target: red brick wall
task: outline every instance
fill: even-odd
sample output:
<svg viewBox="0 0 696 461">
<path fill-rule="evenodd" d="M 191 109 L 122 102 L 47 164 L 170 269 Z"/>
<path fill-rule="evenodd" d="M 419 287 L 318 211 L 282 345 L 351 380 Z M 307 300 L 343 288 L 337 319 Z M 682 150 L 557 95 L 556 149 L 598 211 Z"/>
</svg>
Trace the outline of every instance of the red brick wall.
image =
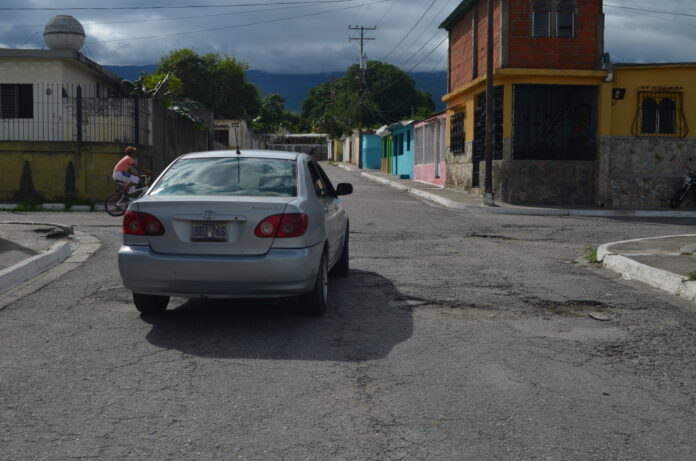
<svg viewBox="0 0 696 461">
<path fill-rule="evenodd" d="M 483 0 L 465 16 L 456 23 L 450 31 L 450 90 L 453 90 L 484 74 L 486 70 L 487 24 L 487 2 Z M 472 20 L 477 9 L 478 23 L 478 64 L 477 75 L 473 74 L 474 67 L 473 62 L 473 25 Z M 494 64 L 496 68 L 501 66 L 501 49 L 500 45 L 501 35 L 500 27 L 496 26 L 494 30 Z M 501 0 L 495 0 L 494 15 L 494 25 L 501 25 Z"/>
<path fill-rule="evenodd" d="M 515 68 L 546 68 L 594 70 L 599 68 L 600 50 L 599 42 L 604 39 L 600 24 L 602 18 L 602 0 L 576 0 L 577 14 L 575 21 L 576 36 L 572 38 L 538 37 L 531 37 L 531 11 L 535 0 L 506 0 L 509 5 L 508 42 L 508 62 L 506 67 Z M 480 0 L 474 8 L 454 25 L 450 31 L 450 92 L 478 77 L 485 74 L 486 68 L 487 27 L 487 1 Z M 502 11 L 501 0 L 495 0 L 494 21 L 494 65 L 496 69 L 502 66 L 501 39 L 500 27 Z M 473 35 L 472 18 L 478 9 L 478 73 L 473 75 Z"/>
<path fill-rule="evenodd" d="M 509 15 L 509 31 L 508 66 L 514 68 L 548 68 L 593 70 L 598 69 L 600 60 L 598 43 L 601 37 L 598 27 L 602 12 L 602 0 L 576 0 L 577 14 L 575 21 L 576 36 L 572 38 L 538 37 L 531 37 L 532 24 L 531 22 L 532 6 L 536 0 L 510 0 Z"/>
</svg>

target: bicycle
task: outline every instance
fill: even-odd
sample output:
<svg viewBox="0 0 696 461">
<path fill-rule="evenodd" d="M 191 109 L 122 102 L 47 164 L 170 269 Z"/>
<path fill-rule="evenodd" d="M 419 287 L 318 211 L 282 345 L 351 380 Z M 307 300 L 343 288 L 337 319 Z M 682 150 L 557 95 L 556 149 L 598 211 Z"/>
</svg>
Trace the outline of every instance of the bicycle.
<svg viewBox="0 0 696 461">
<path fill-rule="evenodd" d="M 117 192 L 107 197 L 104 203 L 105 212 L 112 216 L 119 216 L 123 215 L 132 201 L 141 197 L 148 188 L 150 177 L 145 175 L 144 180 L 144 187 L 135 189 L 132 193 Z"/>
<path fill-rule="evenodd" d="M 675 208 L 679 207 L 688 194 L 691 189 L 696 185 L 696 175 L 687 165 L 688 173 L 682 177 L 682 183 L 679 188 L 672 196 L 670 199 L 669 204 L 671 208 Z"/>
</svg>

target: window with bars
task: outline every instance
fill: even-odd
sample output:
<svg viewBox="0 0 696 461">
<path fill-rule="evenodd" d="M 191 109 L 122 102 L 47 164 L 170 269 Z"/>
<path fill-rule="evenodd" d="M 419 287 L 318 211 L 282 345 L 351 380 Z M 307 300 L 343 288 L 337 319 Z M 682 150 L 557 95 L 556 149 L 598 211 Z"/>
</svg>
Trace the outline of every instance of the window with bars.
<svg viewBox="0 0 696 461">
<path fill-rule="evenodd" d="M 465 140 L 464 121 L 465 115 L 463 111 L 455 114 L 451 116 L 450 137 L 450 151 L 454 154 L 464 153 Z"/>
<path fill-rule="evenodd" d="M 597 152 L 597 128 L 598 124 L 597 87 L 573 85 L 513 85 L 513 160 L 594 160 Z"/>
<path fill-rule="evenodd" d="M 679 92 L 638 92 L 638 112 L 635 118 L 632 131 L 635 136 L 654 137 L 685 137 L 688 133 L 688 127 L 683 110 L 683 93 Z"/>
<path fill-rule="evenodd" d="M 33 118 L 33 93 L 32 84 L 0 84 L 0 118 L 7 119 L 29 119 Z"/>
</svg>

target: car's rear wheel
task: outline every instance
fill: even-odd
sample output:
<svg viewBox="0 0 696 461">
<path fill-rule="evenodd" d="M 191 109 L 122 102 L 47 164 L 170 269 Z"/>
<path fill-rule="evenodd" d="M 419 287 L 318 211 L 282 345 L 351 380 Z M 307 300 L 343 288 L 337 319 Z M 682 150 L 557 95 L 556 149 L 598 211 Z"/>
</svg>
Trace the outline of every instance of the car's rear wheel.
<svg viewBox="0 0 696 461">
<path fill-rule="evenodd" d="M 349 228 L 347 225 L 342 252 L 342 253 L 339 259 L 332 269 L 332 273 L 339 276 L 347 276 L 349 273 Z"/>
<path fill-rule="evenodd" d="M 133 300 L 137 310 L 143 314 L 158 314 L 165 311 L 170 299 L 168 296 L 149 295 L 143 294 L 133 293 Z"/>
<path fill-rule="evenodd" d="M 326 311 L 328 294 L 328 264 L 326 251 L 324 251 L 321 258 L 320 263 L 313 290 L 305 295 L 301 296 L 299 300 L 300 304 L 300 308 L 303 313 L 311 315 L 321 315 Z"/>
</svg>

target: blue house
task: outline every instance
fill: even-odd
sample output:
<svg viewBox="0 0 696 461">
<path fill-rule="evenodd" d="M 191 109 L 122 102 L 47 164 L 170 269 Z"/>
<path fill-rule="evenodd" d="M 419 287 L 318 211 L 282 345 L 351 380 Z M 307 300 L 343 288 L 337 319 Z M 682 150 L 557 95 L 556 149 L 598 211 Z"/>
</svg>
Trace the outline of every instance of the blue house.
<svg viewBox="0 0 696 461">
<path fill-rule="evenodd" d="M 391 172 L 403 179 L 413 179 L 414 171 L 414 121 L 401 121 L 388 126 L 387 129 L 391 132 L 393 145 L 392 148 L 392 165 Z"/>
<path fill-rule="evenodd" d="M 362 136 L 362 168 L 369 169 L 375 169 L 379 170 L 381 168 L 382 144 L 380 136 L 371 132 L 364 132 Z"/>
</svg>

